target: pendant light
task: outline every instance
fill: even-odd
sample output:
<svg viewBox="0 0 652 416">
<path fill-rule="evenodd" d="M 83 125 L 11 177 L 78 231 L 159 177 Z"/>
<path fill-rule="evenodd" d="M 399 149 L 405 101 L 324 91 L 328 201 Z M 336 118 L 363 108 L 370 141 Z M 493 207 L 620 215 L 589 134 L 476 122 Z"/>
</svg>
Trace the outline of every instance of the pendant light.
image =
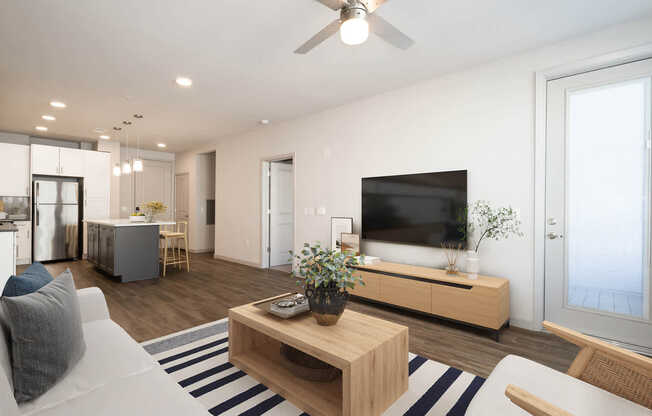
<svg viewBox="0 0 652 416">
<path fill-rule="evenodd" d="M 128 175 L 131 174 L 132 168 L 131 169 L 131 164 L 129 158 L 129 135 L 128 130 L 125 130 L 126 138 L 126 152 L 127 152 L 126 156 L 127 156 L 125 161 L 123 162 L 122 167 L 122 174 Z M 128 121 L 123 121 L 124 126 L 128 126 L 132 124 L 132 123 Z"/>
<path fill-rule="evenodd" d="M 119 177 L 121 176 L 121 172 L 120 163 L 116 163 L 113 168 L 113 174 L 114 176 Z M 119 139 L 121 128 L 116 126 L 112 128 L 118 136 L 118 138 Z M 118 141 L 118 146 L 120 142 L 118 139 Z"/>
<path fill-rule="evenodd" d="M 140 156 L 139 141 L 140 137 L 138 133 L 137 137 L 136 158 L 133 159 L 133 171 L 136 172 L 142 172 L 143 170 L 143 162 L 141 158 L 140 160 Z M 144 115 L 138 114 L 134 114 L 134 118 L 137 119 L 142 119 Z"/>
</svg>

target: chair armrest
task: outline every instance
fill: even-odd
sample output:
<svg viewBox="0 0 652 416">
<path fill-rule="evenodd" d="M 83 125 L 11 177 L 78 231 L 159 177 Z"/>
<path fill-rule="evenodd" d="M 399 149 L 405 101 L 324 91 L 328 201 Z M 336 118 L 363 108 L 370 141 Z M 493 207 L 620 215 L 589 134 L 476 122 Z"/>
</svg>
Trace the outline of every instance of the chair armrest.
<svg viewBox="0 0 652 416">
<path fill-rule="evenodd" d="M 520 388 L 513 385 L 508 385 L 505 391 L 505 395 L 515 404 L 534 416 L 573 416 L 571 413 L 567 412 L 532 394 Z"/>
<path fill-rule="evenodd" d="M 100 320 L 110 319 L 108 307 L 102 291 L 96 287 L 80 289 L 77 291 L 80 308 L 82 322 L 85 323 Z"/>
</svg>

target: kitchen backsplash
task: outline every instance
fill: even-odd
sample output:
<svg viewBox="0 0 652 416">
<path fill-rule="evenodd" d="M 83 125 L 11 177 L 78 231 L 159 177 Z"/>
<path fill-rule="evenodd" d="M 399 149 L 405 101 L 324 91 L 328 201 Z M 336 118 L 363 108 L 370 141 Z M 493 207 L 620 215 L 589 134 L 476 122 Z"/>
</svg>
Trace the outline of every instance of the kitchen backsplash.
<svg viewBox="0 0 652 416">
<path fill-rule="evenodd" d="M 14 197 L 0 196 L 0 220 L 29 220 L 30 216 L 30 197 Z"/>
</svg>

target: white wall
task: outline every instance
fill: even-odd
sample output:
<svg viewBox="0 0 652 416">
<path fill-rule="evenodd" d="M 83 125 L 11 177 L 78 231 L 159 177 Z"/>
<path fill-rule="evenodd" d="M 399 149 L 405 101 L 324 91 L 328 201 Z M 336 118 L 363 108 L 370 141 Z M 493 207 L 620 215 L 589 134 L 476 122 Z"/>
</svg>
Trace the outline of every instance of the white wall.
<svg viewBox="0 0 652 416">
<path fill-rule="evenodd" d="M 521 212 L 525 237 L 501 242 L 488 242 L 481 247 L 481 271 L 486 274 L 509 278 L 511 287 L 511 316 L 515 325 L 533 328 L 534 272 L 533 268 L 534 154 L 535 71 L 614 51 L 652 42 L 652 19 L 609 28 L 597 33 L 494 62 L 281 124 L 267 126 L 217 142 L 216 183 L 217 184 L 215 255 L 253 264 L 261 264 L 261 159 L 291 153 L 295 154 L 296 184 L 296 247 L 307 241 L 329 242 L 329 220 L 331 216 L 354 216 L 355 231 L 359 231 L 361 208 L 360 181 L 361 177 L 462 169 L 468 169 L 469 200 L 486 199 L 499 205 L 510 204 Z M 439 249 L 379 243 L 363 243 L 363 252 L 389 261 L 441 267 L 446 263 Z M 304 208 L 326 206 L 327 216 L 304 216 Z"/>
</svg>

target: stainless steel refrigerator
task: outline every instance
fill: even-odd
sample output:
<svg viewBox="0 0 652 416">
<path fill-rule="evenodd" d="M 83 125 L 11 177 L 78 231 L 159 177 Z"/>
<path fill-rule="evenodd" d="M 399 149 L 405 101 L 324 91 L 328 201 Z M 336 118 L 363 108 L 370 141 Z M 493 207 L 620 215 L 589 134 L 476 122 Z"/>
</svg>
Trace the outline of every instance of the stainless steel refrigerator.
<svg viewBox="0 0 652 416">
<path fill-rule="evenodd" d="M 79 247 L 79 184 L 77 180 L 68 178 L 52 179 L 37 179 L 33 181 L 33 229 L 33 261 L 43 261 L 69 259 L 78 257 Z"/>
</svg>

